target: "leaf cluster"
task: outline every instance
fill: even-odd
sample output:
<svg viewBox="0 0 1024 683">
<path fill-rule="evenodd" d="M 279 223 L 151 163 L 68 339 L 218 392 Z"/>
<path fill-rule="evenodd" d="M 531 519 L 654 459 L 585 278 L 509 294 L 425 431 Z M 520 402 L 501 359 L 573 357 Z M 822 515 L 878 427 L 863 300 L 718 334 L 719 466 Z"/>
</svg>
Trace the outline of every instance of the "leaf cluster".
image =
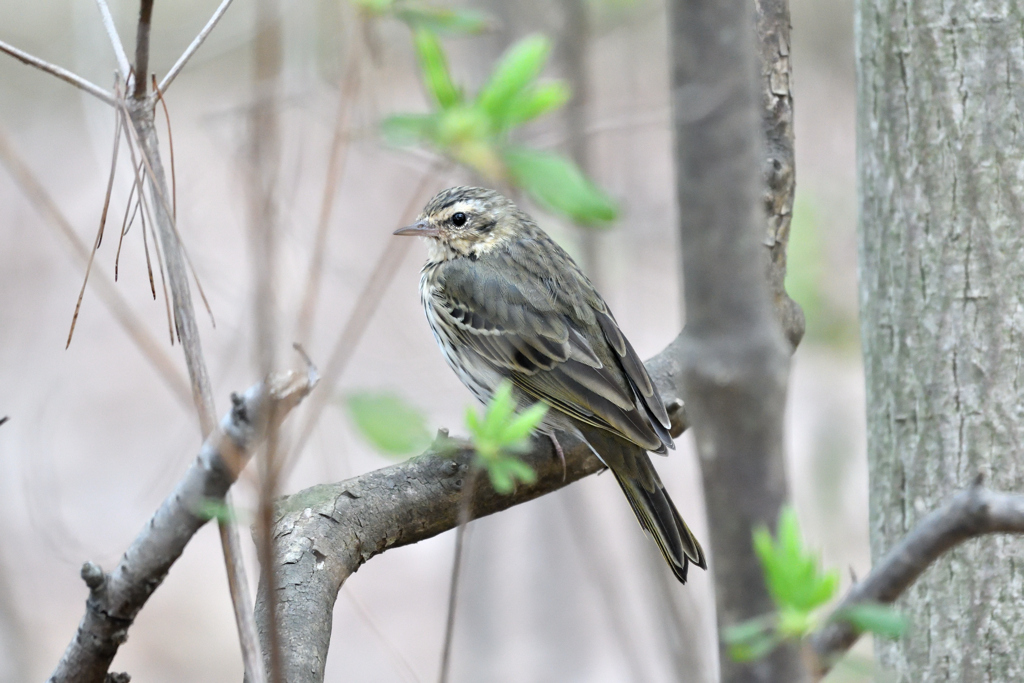
<svg viewBox="0 0 1024 683">
<path fill-rule="evenodd" d="M 820 626 L 820 609 L 834 598 L 839 588 L 839 573 L 837 569 L 822 569 L 819 554 L 804 545 L 796 513 L 790 506 L 781 511 L 775 537 L 763 526 L 753 532 L 753 544 L 764 574 L 766 585 L 776 607 L 776 612 L 725 629 L 723 636 L 732 657 L 738 661 L 752 661 L 767 655 L 784 641 L 799 641 Z M 872 633 L 891 638 L 899 638 L 906 625 L 902 616 L 887 605 L 870 604 L 853 606 L 832 617 L 851 622 L 859 631 Z"/>
<path fill-rule="evenodd" d="M 387 118 L 382 125 L 385 138 L 397 145 L 426 144 L 442 154 L 471 168 L 489 181 L 510 183 L 527 191 L 538 203 L 583 225 L 600 225 L 614 220 L 618 211 L 615 203 L 585 176 L 575 164 L 559 155 L 514 144 L 509 137 L 519 127 L 563 106 L 571 96 L 568 86 L 562 81 L 537 81 L 551 50 L 549 39 L 539 35 L 526 37 L 514 45 L 501 57 L 487 81 L 475 96 L 470 96 L 453 79 L 443 47 L 435 31 L 423 24 L 414 27 L 414 41 L 424 85 L 434 104 L 434 110 L 425 114 L 399 114 Z"/>
<path fill-rule="evenodd" d="M 516 401 L 513 396 L 511 384 L 505 380 L 497 389 L 482 417 L 471 407 L 466 410 L 466 421 L 477 456 L 478 464 L 486 470 L 495 491 L 503 494 L 512 493 L 517 481 L 532 483 L 536 480 L 536 475 L 532 468 L 516 456 L 529 448 L 529 437 L 543 419 L 548 409 L 544 403 L 537 403 L 516 414 Z"/>
</svg>

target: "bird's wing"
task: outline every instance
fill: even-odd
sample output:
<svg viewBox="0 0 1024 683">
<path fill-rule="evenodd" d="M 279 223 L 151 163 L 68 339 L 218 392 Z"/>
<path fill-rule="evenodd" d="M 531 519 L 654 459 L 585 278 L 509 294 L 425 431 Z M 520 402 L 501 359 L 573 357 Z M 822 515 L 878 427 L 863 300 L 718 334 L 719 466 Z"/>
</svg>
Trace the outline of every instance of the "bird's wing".
<svg viewBox="0 0 1024 683">
<path fill-rule="evenodd" d="M 436 315 L 452 330 L 459 340 L 527 394 L 580 421 L 611 431 L 649 450 L 663 452 L 672 442 L 665 425 L 649 407 L 652 403 L 665 412 L 639 359 L 598 297 L 602 310 L 595 310 L 588 304 L 585 308 L 566 300 L 557 283 L 533 276 L 525 277 L 494 259 L 469 260 L 459 259 L 446 263 L 433 295 Z"/>
</svg>

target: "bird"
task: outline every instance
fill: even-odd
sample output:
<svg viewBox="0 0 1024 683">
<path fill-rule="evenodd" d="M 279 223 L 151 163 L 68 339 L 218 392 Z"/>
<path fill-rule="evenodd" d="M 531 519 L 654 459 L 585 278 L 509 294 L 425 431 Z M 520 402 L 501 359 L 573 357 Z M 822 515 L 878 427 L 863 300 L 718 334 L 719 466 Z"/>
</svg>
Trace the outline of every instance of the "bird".
<svg viewBox="0 0 1024 683">
<path fill-rule="evenodd" d="M 431 199 L 413 224 L 394 231 L 394 235 L 426 237 L 429 255 L 421 273 L 419 292 L 428 323 L 447 362 L 467 388 L 486 405 L 502 381 L 509 381 L 521 408 L 541 401 L 550 407 L 537 430 L 551 437 L 558 455 L 563 455 L 555 433 L 561 431 L 581 438 L 614 475 L 642 528 L 653 538 L 676 578 L 685 584 L 690 563 L 707 570 L 705 553 L 673 504 L 647 453 L 665 454 L 673 445 L 667 411 L 645 368 L 602 297 L 570 256 L 527 214 L 501 193 L 487 188 L 459 186 L 443 190 Z"/>
</svg>

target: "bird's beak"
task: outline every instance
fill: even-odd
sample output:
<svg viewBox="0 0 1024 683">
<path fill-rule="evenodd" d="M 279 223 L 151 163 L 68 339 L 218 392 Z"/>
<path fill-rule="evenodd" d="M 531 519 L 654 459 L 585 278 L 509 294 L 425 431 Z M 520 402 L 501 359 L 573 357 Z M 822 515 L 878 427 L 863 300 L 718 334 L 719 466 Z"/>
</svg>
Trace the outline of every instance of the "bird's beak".
<svg viewBox="0 0 1024 683">
<path fill-rule="evenodd" d="M 393 232 L 394 235 L 405 236 L 439 237 L 439 232 L 437 228 L 425 220 L 420 220 L 409 226 L 403 227 Z"/>
</svg>

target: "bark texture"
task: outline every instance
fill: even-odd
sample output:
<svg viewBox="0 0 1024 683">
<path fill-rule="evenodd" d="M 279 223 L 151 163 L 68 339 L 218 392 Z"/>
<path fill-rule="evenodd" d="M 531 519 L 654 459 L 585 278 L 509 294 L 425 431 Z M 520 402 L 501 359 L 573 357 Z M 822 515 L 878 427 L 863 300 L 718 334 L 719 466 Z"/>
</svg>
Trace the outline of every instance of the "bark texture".
<svg viewBox="0 0 1024 683">
<path fill-rule="evenodd" d="M 782 435 L 789 353 L 764 280 L 760 243 L 765 227 L 763 174 L 764 146 L 759 119 L 765 118 L 759 106 L 753 7 L 742 0 L 676 0 L 670 4 L 672 58 L 673 114 L 686 312 L 680 359 L 685 388 L 684 396 L 700 456 L 707 504 L 719 626 L 729 626 L 774 610 L 752 545 L 751 530 L 757 524 L 774 524 L 787 493 Z M 721 652 L 722 681 L 799 681 L 804 676 L 796 649 L 787 645 L 761 661 L 740 665 Z"/>
<path fill-rule="evenodd" d="M 865 357 L 873 555 L 878 560 L 930 510 L 981 472 L 993 487 L 1011 492 L 1022 488 L 1021 443 L 1024 433 L 1020 395 L 1022 331 L 1024 327 L 1024 210 L 1024 169 L 1020 118 L 1024 105 L 1024 43 L 1018 2 L 921 0 L 912 4 L 891 0 L 860 0 L 858 7 L 858 132 L 862 333 Z M 896 605 L 910 618 L 911 628 L 901 642 L 877 646 L 883 665 L 895 671 L 899 681 L 1024 681 L 1024 659 L 1019 655 L 1024 636 L 1024 541 L 1014 536 L 992 536 L 970 541 L 939 559 Z"/>
</svg>

